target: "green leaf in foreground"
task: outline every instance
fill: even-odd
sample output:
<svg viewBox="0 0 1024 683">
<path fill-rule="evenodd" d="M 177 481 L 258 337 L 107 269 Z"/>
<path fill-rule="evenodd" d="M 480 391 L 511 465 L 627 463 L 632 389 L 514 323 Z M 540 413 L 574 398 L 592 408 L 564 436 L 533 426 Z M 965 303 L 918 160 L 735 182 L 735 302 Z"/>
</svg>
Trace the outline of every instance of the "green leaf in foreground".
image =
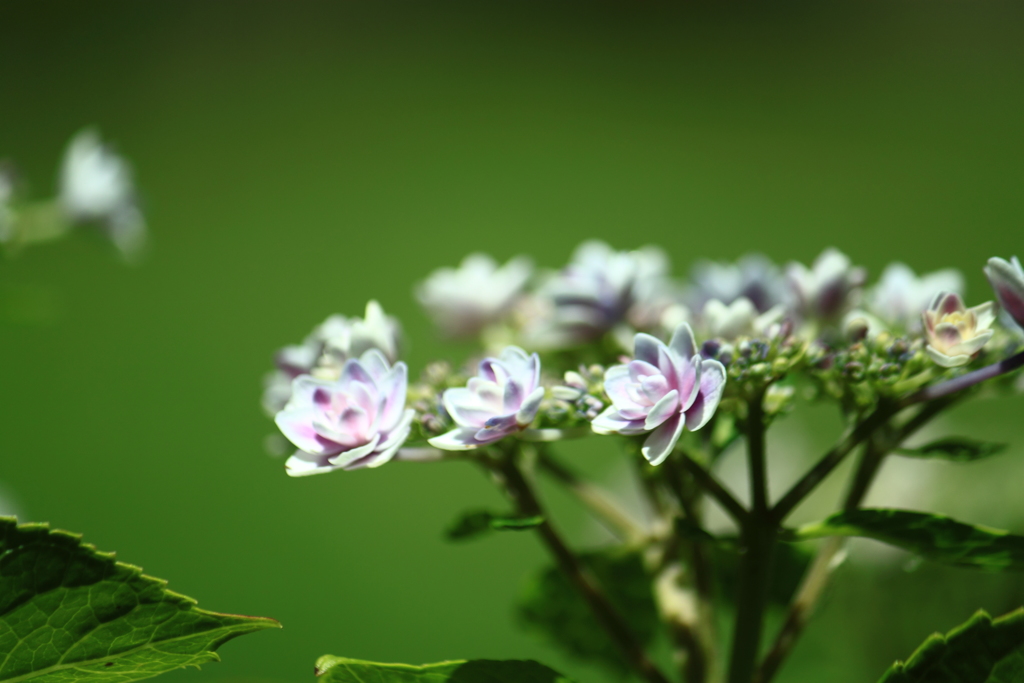
<svg viewBox="0 0 1024 683">
<path fill-rule="evenodd" d="M 919 647 L 905 663 L 897 662 L 884 674 L 878 683 L 1019 683 L 1024 680 L 1024 609 L 1020 609 L 994 620 L 983 611 L 979 611 L 966 623 L 950 631 L 947 635 L 933 634 Z"/>
<path fill-rule="evenodd" d="M 572 683 L 569 679 L 542 664 L 528 660 L 498 660 L 452 661 L 417 666 L 402 664 L 385 664 L 326 655 L 319 658 L 316 663 L 316 672 L 322 683 L 395 683 Z"/>
<path fill-rule="evenodd" d="M 15 518 L 0 517 L 0 682 L 67 683 L 86 681 L 101 683 L 124 683 L 144 679 L 175 669 L 219 660 L 214 650 L 233 637 L 281 625 L 271 619 L 213 613 L 198 609 L 194 600 L 167 590 L 165 581 L 143 575 L 140 568 L 115 561 L 113 554 L 99 552 L 91 545 L 82 544 L 78 535 L 50 529 L 44 524 L 17 525 Z"/>
<path fill-rule="evenodd" d="M 955 436 L 936 440 L 922 446 L 911 448 L 903 448 L 896 451 L 900 455 L 917 458 L 939 458 L 957 462 L 969 462 L 990 457 L 1003 452 L 1009 445 L 1005 443 L 990 442 Z"/>
<path fill-rule="evenodd" d="M 811 524 L 798 528 L 791 538 L 801 540 L 831 536 L 850 536 L 870 538 L 896 546 L 934 561 L 958 566 L 998 570 L 1024 570 L 1024 537 L 995 529 L 962 523 L 944 516 L 896 509 L 860 509 L 835 514 L 821 522 Z"/>
<path fill-rule="evenodd" d="M 450 540 L 466 540 L 477 537 L 492 531 L 518 531 L 531 529 L 543 523 L 544 519 L 540 516 L 525 517 L 510 515 L 501 515 L 485 511 L 473 511 L 464 513 L 453 522 L 445 531 L 445 537 Z"/>
<path fill-rule="evenodd" d="M 518 616 L 525 626 L 541 634 L 573 657 L 586 661 L 595 661 L 623 675 L 629 669 L 615 644 L 594 619 L 592 610 L 579 595 L 576 589 L 556 567 L 548 567 L 529 579 L 517 605 Z M 627 621 L 640 642 L 646 646 L 653 641 L 659 627 L 657 608 L 642 558 L 638 552 L 600 551 L 580 554 L 580 559 L 593 573 L 618 611 Z"/>
</svg>

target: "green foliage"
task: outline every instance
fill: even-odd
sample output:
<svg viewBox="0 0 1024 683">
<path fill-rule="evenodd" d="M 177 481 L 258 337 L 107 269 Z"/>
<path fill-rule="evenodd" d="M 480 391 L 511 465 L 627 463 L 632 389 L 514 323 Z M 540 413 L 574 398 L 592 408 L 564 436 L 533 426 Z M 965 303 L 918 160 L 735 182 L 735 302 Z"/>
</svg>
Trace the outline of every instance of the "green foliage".
<svg viewBox="0 0 1024 683">
<path fill-rule="evenodd" d="M 452 661 L 429 664 L 418 666 L 402 664 L 384 664 L 328 655 L 324 655 L 316 661 L 316 672 L 324 683 L 365 683 L 370 680 L 376 683 L 572 683 L 568 679 L 557 672 L 535 661 L 525 660 L 498 661 L 494 660 Z"/>
<path fill-rule="evenodd" d="M 544 522 L 544 518 L 540 516 L 523 517 L 511 515 L 501 515 L 492 513 L 488 511 L 472 511 L 461 514 L 445 531 L 445 537 L 450 540 L 466 540 L 478 537 L 493 531 L 515 531 L 528 530 L 540 525 Z"/>
<path fill-rule="evenodd" d="M 623 674 L 628 670 L 618 649 L 605 632 L 595 621 L 591 610 L 574 588 L 557 568 L 550 567 L 543 570 L 529 580 L 519 600 L 518 613 L 523 623 L 540 633 L 574 657 L 587 661 L 595 661 Z M 653 641 L 658 629 L 658 614 L 651 587 L 642 559 L 638 553 L 608 550 L 581 554 L 580 559 L 597 578 L 612 603 L 627 622 L 640 642 L 647 646 Z"/>
<path fill-rule="evenodd" d="M 773 557 L 771 578 L 769 586 L 768 600 L 770 604 L 781 606 L 787 605 L 795 593 L 813 557 L 813 553 L 804 545 L 780 542 L 776 546 Z M 717 593 L 721 599 L 727 602 L 733 601 L 737 593 L 740 557 L 737 544 L 730 545 L 719 545 L 714 548 L 711 555 Z"/>
<path fill-rule="evenodd" d="M 810 524 L 797 529 L 793 537 L 799 540 L 832 536 L 852 536 L 872 538 L 904 549 L 934 561 L 958 566 L 998 570 L 1024 570 L 1024 537 L 999 530 L 966 524 L 941 515 L 891 509 L 859 509 L 835 514 L 821 522 Z"/>
<path fill-rule="evenodd" d="M 952 630 L 945 636 L 933 634 L 917 649 L 905 663 L 897 662 L 884 674 L 878 683 L 1019 683 L 1024 680 L 1024 609 L 1020 609 L 994 620 L 983 611 L 979 611 L 966 623 Z"/>
<path fill-rule="evenodd" d="M 916 448 L 903 448 L 896 451 L 900 455 L 918 458 L 939 458 L 959 462 L 969 462 L 986 458 L 1001 453 L 1009 446 L 1005 443 L 989 442 L 963 437 L 945 437 Z"/>
<path fill-rule="evenodd" d="M 176 669 L 220 659 L 214 651 L 225 642 L 237 636 L 280 625 L 271 619 L 213 613 L 198 609 L 193 599 L 165 590 L 166 582 L 144 575 L 138 567 L 115 561 L 113 554 L 98 552 L 93 546 L 81 543 L 79 536 L 37 524 L 18 525 L 14 518 L 0 517 L 0 682 L 67 683 L 78 681 L 122 683 L 144 679 Z"/>
</svg>

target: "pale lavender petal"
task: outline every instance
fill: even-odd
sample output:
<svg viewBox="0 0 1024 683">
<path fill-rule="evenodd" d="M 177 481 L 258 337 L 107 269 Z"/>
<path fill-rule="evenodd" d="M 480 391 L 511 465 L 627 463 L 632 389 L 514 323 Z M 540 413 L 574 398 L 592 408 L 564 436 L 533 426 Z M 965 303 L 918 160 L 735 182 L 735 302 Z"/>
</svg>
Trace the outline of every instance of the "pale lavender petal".
<svg viewBox="0 0 1024 683">
<path fill-rule="evenodd" d="M 638 360 L 657 366 L 659 357 L 659 350 L 665 346 L 660 340 L 650 335 L 642 333 L 638 333 L 634 339 L 634 357 Z"/>
<path fill-rule="evenodd" d="M 990 259 L 985 269 L 985 273 L 997 296 L 1002 307 L 1019 325 L 1024 326 L 1024 276 L 1021 272 L 1020 263 L 1015 256 L 1011 263 L 999 258 Z"/>
<path fill-rule="evenodd" d="M 494 416 L 494 411 L 482 406 L 476 401 L 475 397 L 460 399 L 458 395 L 453 393 L 459 389 L 449 389 L 444 393 L 443 398 L 444 407 L 452 418 L 460 427 L 473 428 L 477 429 L 482 428 L 487 420 Z"/>
<path fill-rule="evenodd" d="M 644 419 L 630 419 L 623 416 L 612 406 L 606 409 L 591 422 L 592 429 L 595 433 L 602 434 L 609 434 L 618 433 L 626 435 L 640 434 L 645 432 L 644 423 Z"/>
<path fill-rule="evenodd" d="M 545 394 L 543 387 L 538 387 L 523 401 L 521 406 L 515 416 L 516 422 L 521 426 L 529 425 L 535 418 Z"/>
<path fill-rule="evenodd" d="M 360 358 L 360 362 L 364 368 L 375 381 L 379 381 L 386 376 L 391 368 L 383 354 L 377 349 L 369 349 Z"/>
<path fill-rule="evenodd" d="M 293 477 L 299 477 L 330 472 L 337 468 L 327 464 L 321 464 L 321 459 L 299 450 L 285 462 L 286 474 Z"/>
<path fill-rule="evenodd" d="M 705 360 L 701 367 L 700 389 L 693 403 L 686 411 L 686 425 L 689 430 L 696 431 L 705 425 L 713 415 L 717 408 L 725 387 L 727 376 L 726 370 L 720 362 L 713 360 Z"/>
<path fill-rule="evenodd" d="M 346 388 L 355 383 L 372 384 L 374 380 L 370 374 L 357 359 L 348 359 L 344 365 L 338 383 L 341 386 Z"/>
<path fill-rule="evenodd" d="M 959 311 L 965 310 L 965 306 L 962 299 L 958 294 L 950 292 L 940 292 L 935 298 L 930 308 L 936 311 L 940 316 Z"/>
<path fill-rule="evenodd" d="M 660 425 L 673 415 L 680 412 L 679 399 L 679 391 L 673 390 L 668 393 L 652 407 L 646 418 L 644 425 L 645 429 L 650 430 Z"/>
<path fill-rule="evenodd" d="M 473 437 L 477 430 L 462 428 L 457 428 L 439 436 L 429 439 L 428 443 L 433 446 L 443 450 L 456 451 L 469 450 L 477 447 L 481 444 Z"/>
<path fill-rule="evenodd" d="M 669 392 L 668 381 L 662 376 L 658 375 L 641 378 L 638 390 L 643 397 L 652 404 L 656 403 Z"/>
<path fill-rule="evenodd" d="M 308 375 L 301 375 L 291 380 L 291 396 L 289 401 L 289 405 L 294 407 L 307 406 L 312 403 L 321 403 L 314 398 L 318 391 L 325 391 L 329 397 L 331 393 L 335 390 L 335 384 L 328 380 L 319 379 Z"/>
<path fill-rule="evenodd" d="M 344 449 L 342 446 L 326 439 L 321 436 L 314 427 L 312 422 L 320 416 L 320 412 L 312 408 L 297 408 L 283 410 L 276 415 L 275 422 L 285 437 L 301 450 L 316 455 L 333 455 Z"/>
<path fill-rule="evenodd" d="M 663 345 L 659 348 L 657 366 L 661 374 L 666 378 L 669 389 L 680 389 L 679 382 L 679 377 L 681 369 L 676 363 L 677 359 L 682 360 L 668 349 L 669 348 Z"/>
<path fill-rule="evenodd" d="M 386 434 L 382 433 L 382 438 L 377 447 L 377 451 L 383 451 L 400 447 L 408 437 L 411 430 L 411 426 L 415 415 L 415 410 L 411 409 L 406 409 L 397 424 Z"/>
<path fill-rule="evenodd" d="M 525 393 L 522 385 L 513 378 L 505 386 L 503 400 L 503 410 L 506 412 L 514 412 L 519 409 L 525 397 Z"/>
<path fill-rule="evenodd" d="M 372 440 L 364 445 L 340 453 L 328 459 L 329 463 L 337 467 L 344 467 L 360 459 L 374 451 L 380 439 L 380 434 L 374 436 Z"/>
<path fill-rule="evenodd" d="M 996 312 L 994 303 L 990 301 L 968 309 L 976 318 L 976 329 L 980 331 L 988 329 L 995 322 L 996 316 Z"/>
<path fill-rule="evenodd" d="M 633 360 L 625 366 L 614 366 L 617 367 L 626 367 L 631 381 L 638 382 L 643 378 L 649 376 L 656 376 L 661 374 L 659 369 L 655 365 L 645 361 Z"/>
<path fill-rule="evenodd" d="M 702 356 L 697 355 L 686 361 L 679 375 L 679 389 L 681 398 L 682 410 L 688 410 L 695 400 L 699 392 L 701 379 L 703 370 L 704 360 Z"/>
<path fill-rule="evenodd" d="M 652 432 L 645 442 L 641 449 L 642 455 L 653 465 L 659 465 L 669 456 L 674 448 L 683 429 L 684 423 L 682 414 L 677 413 Z"/>
<path fill-rule="evenodd" d="M 399 361 L 378 383 L 380 394 L 380 404 L 379 427 L 383 430 L 390 429 L 395 422 L 402 414 L 405 404 L 408 383 L 407 374 L 408 370 L 405 363 Z"/>
<path fill-rule="evenodd" d="M 687 359 L 692 357 L 697 354 L 697 348 L 693 332 L 688 323 L 682 323 L 677 327 L 672 336 L 669 346 L 677 354 L 682 358 Z"/>
</svg>

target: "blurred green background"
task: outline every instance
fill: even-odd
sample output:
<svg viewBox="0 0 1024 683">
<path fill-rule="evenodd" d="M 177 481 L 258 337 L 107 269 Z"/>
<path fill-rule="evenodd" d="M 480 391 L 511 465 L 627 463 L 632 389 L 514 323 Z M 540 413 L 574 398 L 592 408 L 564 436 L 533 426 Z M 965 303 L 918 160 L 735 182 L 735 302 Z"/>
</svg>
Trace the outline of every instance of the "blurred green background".
<svg viewBox="0 0 1024 683">
<path fill-rule="evenodd" d="M 811 260 L 824 246 L 836 245 L 876 273 L 897 257 L 920 271 L 955 265 L 966 272 L 973 304 L 991 297 L 980 270 L 987 257 L 1024 252 L 1024 6 L 1010 3 L 829 3 L 671 9 L 653 4 L 190 2 L 0 1 L 0 156 L 15 160 L 38 198 L 50 195 L 62 147 L 76 130 L 95 123 L 134 164 L 152 230 L 153 254 L 140 268 L 122 267 L 106 244 L 87 235 L 31 250 L 0 265 L 7 317 L 0 333 L 0 485 L 25 518 L 77 531 L 213 609 L 277 617 L 286 628 L 229 643 L 219 664 L 162 678 L 166 681 L 303 681 L 323 652 L 386 661 L 534 657 L 587 682 L 607 679 L 516 627 L 511 605 L 524 577 L 544 560 L 531 536 L 511 534 L 467 545 L 446 545 L 440 531 L 458 511 L 499 501 L 488 482 L 465 465 L 399 466 L 294 481 L 262 447 L 271 425 L 259 409 L 260 382 L 275 348 L 298 340 L 332 311 L 355 316 L 372 297 L 404 322 L 413 374 L 429 360 L 465 352 L 440 345 L 410 294 L 417 279 L 475 249 L 503 258 L 526 251 L 544 266 L 560 266 L 578 241 L 596 236 L 624 248 L 655 242 L 668 249 L 680 274 L 698 257 L 730 259 L 756 249 L 780 260 Z M 909 574 L 902 563 L 865 547 L 866 560 L 848 565 L 779 681 L 873 681 L 895 657 L 905 657 L 930 631 L 950 629 L 980 607 L 1001 613 L 1024 603 L 1022 578 L 924 566 Z M 1013 452 L 969 469 L 916 463 L 893 472 L 885 489 L 892 503 L 920 500 L 973 521 L 1024 531 L 1022 397 L 969 405 L 951 417 L 945 428 L 1013 442 Z M 838 422 L 824 409 L 785 422 L 780 451 L 818 453 Z M 614 479 L 625 470 L 612 454 L 582 444 L 566 450 L 580 466 Z M 577 538 L 597 538 L 574 507 L 556 497 L 556 510 Z M 794 476 L 783 464 L 775 488 Z"/>
</svg>

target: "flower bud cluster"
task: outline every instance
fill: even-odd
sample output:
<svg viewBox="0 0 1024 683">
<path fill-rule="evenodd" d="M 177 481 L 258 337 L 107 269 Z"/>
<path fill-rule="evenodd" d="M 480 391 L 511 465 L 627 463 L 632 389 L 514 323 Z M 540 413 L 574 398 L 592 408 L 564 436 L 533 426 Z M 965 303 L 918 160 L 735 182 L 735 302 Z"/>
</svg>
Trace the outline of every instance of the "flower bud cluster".
<svg viewBox="0 0 1024 683">
<path fill-rule="evenodd" d="M 807 366 L 819 392 L 837 399 L 844 405 L 863 407 L 873 405 L 882 396 L 896 396 L 907 391 L 906 387 L 917 388 L 914 380 L 932 366 L 925 353 L 923 340 L 904 337 L 895 337 L 886 331 L 874 336 L 867 336 L 847 346 L 833 348 L 820 344 L 812 344 L 807 353 Z"/>
</svg>

